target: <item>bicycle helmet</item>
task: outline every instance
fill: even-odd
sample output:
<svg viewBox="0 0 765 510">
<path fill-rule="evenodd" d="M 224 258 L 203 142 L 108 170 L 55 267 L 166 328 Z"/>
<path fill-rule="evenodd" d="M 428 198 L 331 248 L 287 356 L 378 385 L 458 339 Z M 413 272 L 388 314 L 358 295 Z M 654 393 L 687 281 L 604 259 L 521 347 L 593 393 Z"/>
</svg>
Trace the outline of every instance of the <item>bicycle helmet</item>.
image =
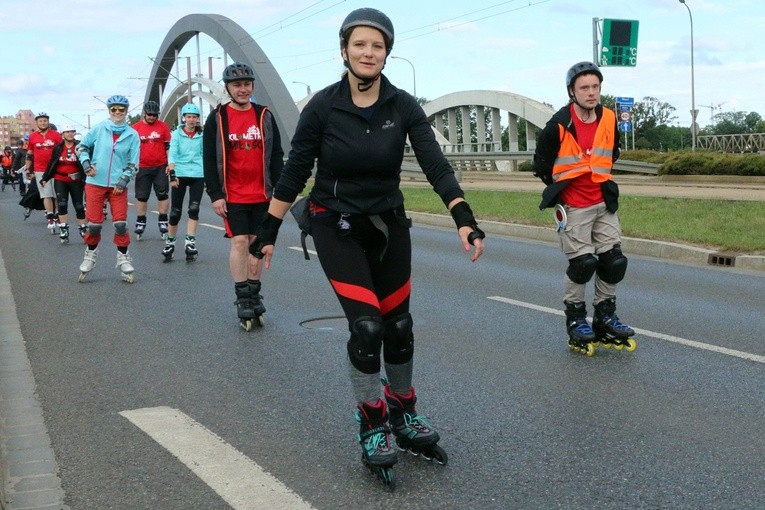
<svg viewBox="0 0 765 510">
<path fill-rule="evenodd" d="M 383 35 L 386 45 L 386 51 L 388 55 L 390 54 L 394 43 L 394 30 L 392 22 L 387 15 L 376 9 L 372 8 L 361 8 L 355 10 L 348 14 L 342 24 L 339 32 L 341 48 L 347 47 L 348 37 L 352 29 L 359 26 L 366 26 L 374 28 L 380 31 Z"/>
<path fill-rule="evenodd" d="M 7 145 L 4 148 L 5 151 L 9 151 L 11 150 L 11 146 Z"/>
<path fill-rule="evenodd" d="M 106 103 L 107 107 L 115 105 L 123 105 L 127 107 L 129 106 L 129 101 L 125 96 L 121 95 L 113 95 L 107 99 Z"/>
<path fill-rule="evenodd" d="M 147 114 L 159 115 L 160 111 L 160 106 L 158 102 L 152 100 L 148 101 L 144 104 L 144 112 Z"/>
<path fill-rule="evenodd" d="M 602 83 L 603 79 L 603 75 L 598 66 L 591 62 L 583 61 L 574 65 L 567 71 L 566 78 L 566 89 L 571 97 L 571 93 L 570 91 L 577 77 L 584 74 L 594 74 L 598 76 L 600 82 Z"/>
<path fill-rule="evenodd" d="M 63 125 L 60 132 L 63 133 L 69 131 L 77 132 L 73 125 L 69 124 L 64 124 L 66 125 Z"/>
<path fill-rule="evenodd" d="M 198 106 L 192 103 L 187 103 L 189 104 L 184 105 L 181 110 L 181 115 L 192 114 L 199 116 L 202 115 Z"/>
<path fill-rule="evenodd" d="M 49 115 L 47 113 L 43 112 L 40 112 L 36 115 L 35 120 L 37 120 L 40 118 L 44 118 L 49 119 Z"/>
<path fill-rule="evenodd" d="M 254 81 L 255 77 L 255 74 L 252 68 L 248 64 L 237 62 L 235 62 L 226 67 L 223 72 L 222 81 L 226 84 L 233 81 L 244 80 L 249 80 Z"/>
</svg>

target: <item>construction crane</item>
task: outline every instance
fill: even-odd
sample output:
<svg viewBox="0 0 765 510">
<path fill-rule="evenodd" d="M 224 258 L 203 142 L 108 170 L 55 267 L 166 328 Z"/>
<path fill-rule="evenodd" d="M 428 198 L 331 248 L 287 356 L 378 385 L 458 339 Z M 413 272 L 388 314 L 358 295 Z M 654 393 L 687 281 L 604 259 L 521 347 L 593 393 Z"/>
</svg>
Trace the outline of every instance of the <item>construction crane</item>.
<svg viewBox="0 0 765 510">
<path fill-rule="evenodd" d="M 727 103 L 728 102 L 723 102 L 716 105 L 698 105 L 702 107 L 709 108 L 710 110 L 710 123 L 714 123 L 715 110 L 719 110 L 721 114 L 722 107 L 723 105 Z"/>
</svg>

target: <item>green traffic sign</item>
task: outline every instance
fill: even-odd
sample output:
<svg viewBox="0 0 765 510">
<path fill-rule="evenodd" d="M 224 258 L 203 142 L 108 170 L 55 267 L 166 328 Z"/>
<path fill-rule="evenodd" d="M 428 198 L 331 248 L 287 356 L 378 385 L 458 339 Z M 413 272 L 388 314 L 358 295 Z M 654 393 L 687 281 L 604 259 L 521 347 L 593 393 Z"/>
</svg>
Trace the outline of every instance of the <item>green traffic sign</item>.
<svg viewBox="0 0 765 510">
<path fill-rule="evenodd" d="M 636 66 L 638 31 L 639 21 L 635 20 L 625 20 L 603 19 L 603 42 L 601 47 L 600 60 L 600 66 L 623 66 L 632 67 Z"/>
</svg>

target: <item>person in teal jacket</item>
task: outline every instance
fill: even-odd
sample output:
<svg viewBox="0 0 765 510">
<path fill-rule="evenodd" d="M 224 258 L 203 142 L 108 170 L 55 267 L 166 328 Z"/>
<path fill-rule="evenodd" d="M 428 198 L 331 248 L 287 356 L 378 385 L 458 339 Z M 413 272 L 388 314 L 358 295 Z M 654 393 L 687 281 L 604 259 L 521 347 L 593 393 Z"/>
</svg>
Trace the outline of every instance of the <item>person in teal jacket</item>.
<svg viewBox="0 0 765 510">
<path fill-rule="evenodd" d="M 130 238 L 127 228 L 127 215 L 128 203 L 126 190 L 129 182 L 136 171 L 139 160 L 140 142 L 138 133 L 126 123 L 129 104 L 128 99 L 121 95 L 113 95 L 106 102 L 110 118 L 98 124 L 85 135 L 77 148 L 77 153 L 86 175 L 85 189 L 87 230 L 83 239 L 87 246 L 84 259 L 80 267 L 80 282 L 84 281 L 85 276 L 95 267 L 98 246 L 101 239 L 101 230 L 105 220 L 104 206 L 107 201 L 112 214 L 114 230 L 114 243 L 117 247 L 117 266 L 122 274 L 122 279 L 130 283 L 134 282 L 134 268 L 128 252 Z"/>
<path fill-rule="evenodd" d="M 194 261 L 198 254 L 196 246 L 196 232 L 198 224 L 200 205 L 204 190 L 203 153 L 203 139 L 202 128 L 199 124 L 200 110 L 197 105 L 190 103 L 183 106 L 181 110 L 183 123 L 172 132 L 170 146 L 167 171 L 170 179 L 171 191 L 171 203 L 168 233 L 165 240 L 165 245 L 162 252 L 166 262 L 171 260 L 174 252 L 177 232 L 182 212 L 182 208 L 187 188 L 189 192 L 188 218 L 184 249 L 187 261 Z"/>
</svg>

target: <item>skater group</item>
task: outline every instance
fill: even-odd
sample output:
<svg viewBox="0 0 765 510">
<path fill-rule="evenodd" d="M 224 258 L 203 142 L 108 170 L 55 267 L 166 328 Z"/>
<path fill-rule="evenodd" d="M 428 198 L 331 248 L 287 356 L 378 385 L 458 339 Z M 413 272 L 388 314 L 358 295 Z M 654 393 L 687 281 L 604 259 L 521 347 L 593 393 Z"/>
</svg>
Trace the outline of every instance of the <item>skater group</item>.
<svg viewBox="0 0 765 510">
<path fill-rule="evenodd" d="M 159 202 L 159 227 L 166 234 L 165 257 L 172 257 L 185 190 L 189 190 L 188 227 L 184 250 L 193 252 L 200 199 L 206 188 L 214 212 L 222 218 L 230 244 L 229 267 L 234 286 L 238 316 L 246 330 L 265 312 L 261 295 L 261 269 L 271 267 L 281 222 L 313 175 L 313 185 L 298 209 L 301 228 L 312 236 L 320 265 L 344 312 L 349 333 L 346 362 L 353 394 L 363 463 L 387 485 L 395 484 L 392 469 L 397 460 L 397 447 L 446 464 L 447 454 L 438 444 L 439 434 L 416 408 L 417 397 L 413 383 L 414 320 L 410 310 L 412 255 L 411 228 L 400 187 L 400 169 L 407 140 L 433 189 L 455 221 L 459 244 L 473 263 L 483 255 L 485 237 L 417 99 L 392 84 L 382 72 L 395 44 L 393 22 L 378 9 L 360 8 L 347 15 L 339 29 L 339 48 L 345 69 L 339 81 L 316 93 L 302 110 L 285 164 L 279 129 L 270 108 L 252 101 L 255 72 L 248 64 L 234 63 L 226 67 L 221 78 L 230 101 L 217 106 L 199 129 L 200 110 L 192 103 L 183 107 L 183 123 L 170 136 L 157 127 L 158 103 L 146 102 L 143 121 L 130 128 L 125 122 L 129 101 L 120 95 L 107 100 L 110 119 L 91 130 L 77 147 L 78 161 L 85 175 L 86 219 L 84 274 L 92 268 L 104 218 L 101 203 L 110 202 L 121 272 L 129 274 L 126 185 L 136 173 L 137 235 L 146 227 L 146 201 L 153 185 Z M 565 77 L 569 104 L 555 114 L 540 134 L 532 167 L 546 185 L 540 208 L 556 207 L 561 248 L 568 261 L 565 280 L 565 316 L 571 346 L 588 353 L 595 341 L 621 342 L 635 333 L 615 316 L 616 287 L 626 274 L 627 260 L 621 249 L 617 186 L 610 173 L 619 152 L 619 140 L 614 112 L 600 105 L 601 70 L 590 62 L 573 65 Z M 584 286 L 595 277 L 594 325 L 587 322 Z M 168 208 L 168 178 L 174 194 Z M 161 158 L 169 149 L 169 162 Z"/>
</svg>

